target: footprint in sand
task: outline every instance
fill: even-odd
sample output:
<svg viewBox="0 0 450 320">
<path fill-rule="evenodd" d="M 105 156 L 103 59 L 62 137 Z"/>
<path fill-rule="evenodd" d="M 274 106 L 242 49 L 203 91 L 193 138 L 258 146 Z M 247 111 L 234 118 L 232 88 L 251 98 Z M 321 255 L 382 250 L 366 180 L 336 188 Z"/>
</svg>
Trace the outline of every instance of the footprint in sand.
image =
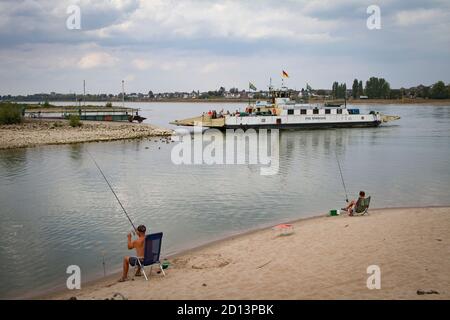
<svg viewBox="0 0 450 320">
<path fill-rule="evenodd" d="M 223 257 L 219 254 L 199 254 L 194 256 L 182 258 L 177 258 L 173 260 L 173 263 L 176 268 L 184 268 L 201 269 L 205 269 L 220 268 L 230 264 L 231 260 Z"/>
</svg>

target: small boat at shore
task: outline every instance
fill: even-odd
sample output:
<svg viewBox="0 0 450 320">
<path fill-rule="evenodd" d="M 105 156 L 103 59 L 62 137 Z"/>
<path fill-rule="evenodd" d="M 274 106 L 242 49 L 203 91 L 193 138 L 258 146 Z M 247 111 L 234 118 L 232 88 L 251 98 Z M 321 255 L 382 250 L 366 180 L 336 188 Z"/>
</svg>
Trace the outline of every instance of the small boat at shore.
<svg viewBox="0 0 450 320">
<path fill-rule="evenodd" d="M 362 114 L 359 109 L 339 106 L 328 107 L 316 105 L 304 104 L 300 104 L 291 99 L 290 94 L 286 87 L 279 90 L 271 90 L 271 99 L 268 101 L 258 101 L 253 104 L 249 103 L 244 112 L 237 111 L 230 113 L 221 111 L 218 113 L 214 111 L 197 117 L 180 120 L 174 120 L 171 124 L 182 126 L 198 126 L 222 129 L 236 129 L 240 128 L 245 129 L 251 128 L 258 129 L 262 128 L 269 129 L 306 129 L 329 128 L 372 127 L 376 127 L 383 123 L 400 119 L 398 116 L 385 115 L 375 111 L 371 111 L 367 114 Z"/>
</svg>

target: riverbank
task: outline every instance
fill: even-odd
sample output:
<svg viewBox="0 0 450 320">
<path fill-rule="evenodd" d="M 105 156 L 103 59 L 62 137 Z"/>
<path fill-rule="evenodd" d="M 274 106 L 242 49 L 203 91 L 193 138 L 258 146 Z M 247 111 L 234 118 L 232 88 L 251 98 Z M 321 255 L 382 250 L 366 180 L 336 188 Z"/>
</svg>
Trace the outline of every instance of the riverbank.
<svg viewBox="0 0 450 320">
<path fill-rule="evenodd" d="M 392 105 L 421 105 L 444 106 L 450 106 L 450 99 L 414 99 L 406 98 L 404 99 L 351 99 L 346 102 L 349 104 L 371 104 Z"/>
<path fill-rule="evenodd" d="M 110 122 L 82 121 L 82 126 L 73 128 L 69 124 L 67 120 L 48 120 L 26 119 L 23 123 L 12 125 L 0 125 L 0 149 L 8 149 L 30 147 L 42 145 L 68 144 L 85 142 L 108 141 L 142 138 L 156 136 L 168 136 L 172 134 L 171 130 L 160 128 L 153 125 L 122 122 Z"/>
<path fill-rule="evenodd" d="M 404 99 L 351 99 L 347 100 L 347 104 L 351 105 L 362 104 L 368 104 L 393 105 L 420 105 L 443 106 L 450 106 L 450 99 L 414 99 L 406 98 Z M 216 99 L 163 99 L 159 100 L 137 101 L 132 101 L 139 104 L 139 102 L 146 103 L 212 103 L 219 103 L 223 104 L 227 103 L 231 104 L 236 103 L 241 103 L 248 104 L 249 102 L 253 104 L 258 101 L 262 101 L 269 100 L 269 98 L 253 99 L 233 99 L 220 98 Z M 333 102 L 321 99 L 311 99 L 308 103 L 315 104 L 322 104 L 326 102 Z M 340 103 L 344 104 L 344 100 L 342 98 Z"/>
<path fill-rule="evenodd" d="M 299 220 L 293 223 L 294 234 L 279 237 L 273 229 L 264 229 L 233 237 L 169 258 L 171 264 L 165 278 L 154 269 L 149 282 L 140 276 L 122 284 L 117 282 L 118 274 L 84 286 L 80 291 L 68 291 L 45 297 L 55 299 L 68 299 L 73 296 L 79 299 L 102 299 L 111 298 L 118 292 L 128 299 L 450 299 L 449 259 L 450 225 L 450 207 L 431 207 L 427 208 L 400 208 L 371 210 L 369 216 L 355 217 L 318 217 Z M 381 273 L 381 289 L 368 289 L 366 285 L 368 276 L 367 267 L 371 265 L 379 265 Z"/>
<path fill-rule="evenodd" d="M 416 99 L 408 98 L 402 99 L 351 99 L 347 100 L 347 104 L 386 104 L 390 105 L 392 104 L 399 105 L 403 104 L 408 105 L 422 104 L 444 106 L 450 106 L 450 99 L 424 99 L 418 98 Z M 248 104 L 249 100 L 252 103 L 259 101 L 269 100 L 269 98 L 254 99 L 242 98 L 221 98 L 199 99 L 170 98 L 172 99 L 144 100 L 125 101 L 128 103 L 231 103 L 229 104 L 238 103 L 243 103 Z M 53 112 L 52 108 L 64 108 L 58 105 L 58 102 L 68 102 L 66 101 L 51 101 L 52 106 L 48 108 L 45 108 L 41 105 L 37 105 L 38 102 L 34 101 L 23 102 L 24 103 L 29 104 L 31 112 L 33 108 L 37 110 L 39 108 L 47 109 Z M 102 106 L 108 102 L 104 101 L 87 101 L 87 103 L 100 103 L 103 105 L 91 105 L 83 106 L 83 108 L 95 108 L 104 107 Z M 115 109 L 121 108 L 122 102 L 118 101 L 111 101 Z M 322 99 L 311 99 L 309 103 L 323 103 L 326 101 Z M 345 100 L 340 99 L 342 103 Z M 79 107 L 73 106 L 74 109 Z"/>
</svg>

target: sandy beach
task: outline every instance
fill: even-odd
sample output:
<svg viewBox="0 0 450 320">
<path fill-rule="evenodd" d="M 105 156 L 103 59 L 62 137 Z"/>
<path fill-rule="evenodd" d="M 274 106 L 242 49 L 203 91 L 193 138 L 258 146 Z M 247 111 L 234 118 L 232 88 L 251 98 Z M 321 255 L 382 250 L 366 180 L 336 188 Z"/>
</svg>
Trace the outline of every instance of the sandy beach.
<svg viewBox="0 0 450 320">
<path fill-rule="evenodd" d="M 85 142 L 106 141 L 141 138 L 155 136 L 168 136 L 172 134 L 171 130 L 160 128 L 153 125 L 122 122 L 110 122 L 82 121 L 83 125 L 75 128 L 71 127 L 66 120 L 33 120 L 27 119 L 23 123 L 14 125 L 0 125 L 0 149 L 7 149 L 29 147 L 52 144 L 65 144 Z"/>
<path fill-rule="evenodd" d="M 156 273 L 156 266 L 148 282 L 141 276 L 122 284 L 117 282 L 119 275 L 113 275 L 84 286 L 81 290 L 58 293 L 44 298 L 65 299 L 72 297 L 79 299 L 108 299 L 119 293 L 128 299 L 450 299 L 450 207 L 372 209 L 368 216 L 354 217 L 343 216 L 329 217 L 323 216 L 299 220 L 293 223 L 294 234 L 281 236 L 271 228 L 251 232 L 213 243 L 169 258 L 171 264 L 165 277 Z M 381 289 L 368 289 L 366 284 L 369 275 L 366 268 L 371 265 L 379 266 L 381 273 Z"/>
</svg>

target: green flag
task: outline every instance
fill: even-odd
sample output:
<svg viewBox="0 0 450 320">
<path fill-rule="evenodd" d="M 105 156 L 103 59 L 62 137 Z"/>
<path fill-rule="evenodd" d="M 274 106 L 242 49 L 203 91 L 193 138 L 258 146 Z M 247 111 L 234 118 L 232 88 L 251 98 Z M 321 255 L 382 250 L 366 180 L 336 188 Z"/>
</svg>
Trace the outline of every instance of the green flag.
<svg viewBox="0 0 450 320">
<path fill-rule="evenodd" d="M 250 81 L 249 83 L 249 89 L 252 90 L 256 91 L 257 89 Z"/>
</svg>

